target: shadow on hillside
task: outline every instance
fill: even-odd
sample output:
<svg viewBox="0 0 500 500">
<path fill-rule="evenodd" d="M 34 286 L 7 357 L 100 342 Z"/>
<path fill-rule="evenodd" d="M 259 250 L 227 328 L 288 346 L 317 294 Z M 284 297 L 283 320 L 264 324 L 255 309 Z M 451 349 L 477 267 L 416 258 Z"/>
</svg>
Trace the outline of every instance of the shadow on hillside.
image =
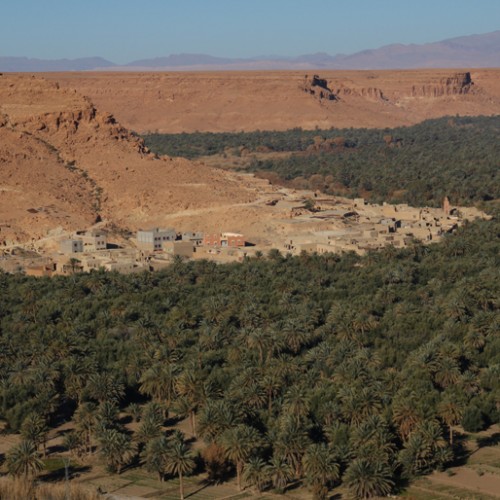
<svg viewBox="0 0 500 500">
<path fill-rule="evenodd" d="M 67 448 L 61 445 L 52 445 L 47 447 L 47 455 L 51 456 L 50 455 L 62 453 L 68 450 L 67 449 Z"/>
<path fill-rule="evenodd" d="M 468 449 L 467 444 L 468 439 L 466 435 L 458 433 L 456 433 L 454 437 L 453 448 L 454 458 L 448 466 L 461 466 L 466 464 L 471 455 L 471 451 Z"/>
<path fill-rule="evenodd" d="M 490 436 L 480 437 L 477 440 L 478 447 L 481 448 L 489 446 L 492 446 L 500 444 L 500 432 L 496 432 Z"/>
<path fill-rule="evenodd" d="M 45 482 L 56 482 L 61 481 L 65 479 L 65 468 L 63 464 L 61 467 L 45 474 L 40 478 Z M 70 465 L 68 469 L 69 479 L 72 479 L 82 474 L 91 470 L 91 466 L 86 466 Z"/>
</svg>

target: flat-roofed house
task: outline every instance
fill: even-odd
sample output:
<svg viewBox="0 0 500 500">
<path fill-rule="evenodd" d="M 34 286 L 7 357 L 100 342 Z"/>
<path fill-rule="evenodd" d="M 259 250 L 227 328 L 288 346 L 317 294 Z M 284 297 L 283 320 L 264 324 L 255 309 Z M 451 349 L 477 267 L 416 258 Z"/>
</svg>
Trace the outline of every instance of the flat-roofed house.
<svg viewBox="0 0 500 500">
<path fill-rule="evenodd" d="M 204 235 L 203 240 L 203 245 L 206 246 L 212 246 L 210 247 L 217 246 L 221 246 L 221 235 L 218 233 L 209 233 Z"/>
<path fill-rule="evenodd" d="M 204 236 L 203 232 L 183 232 L 182 235 L 182 241 L 187 241 L 191 242 L 194 246 L 200 246 L 202 245 L 204 240 Z"/>
<path fill-rule="evenodd" d="M 67 239 L 61 241 L 59 246 L 62 253 L 67 254 L 75 253 L 79 253 L 83 252 L 83 241 L 80 239 Z"/>
<path fill-rule="evenodd" d="M 194 246 L 192 242 L 188 241 L 175 241 L 171 242 L 166 242 L 163 244 L 163 248 L 166 253 L 173 256 L 179 256 L 189 258 L 193 257 Z"/>
<path fill-rule="evenodd" d="M 141 230 L 137 231 L 137 244 L 141 249 L 151 251 L 155 251 L 162 250 L 164 242 L 176 241 L 176 234 L 175 230 L 171 228 L 167 229 L 154 228 L 149 230 Z"/>
<path fill-rule="evenodd" d="M 239 233 L 226 232 L 221 234 L 221 246 L 236 247 L 245 247 L 245 239 L 243 234 Z"/>
<path fill-rule="evenodd" d="M 83 242 L 83 247 L 85 252 L 90 251 L 90 252 L 104 250 L 107 248 L 107 236 L 105 232 L 93 230 L 80 236 L 80 237 Z"/>
</svg>

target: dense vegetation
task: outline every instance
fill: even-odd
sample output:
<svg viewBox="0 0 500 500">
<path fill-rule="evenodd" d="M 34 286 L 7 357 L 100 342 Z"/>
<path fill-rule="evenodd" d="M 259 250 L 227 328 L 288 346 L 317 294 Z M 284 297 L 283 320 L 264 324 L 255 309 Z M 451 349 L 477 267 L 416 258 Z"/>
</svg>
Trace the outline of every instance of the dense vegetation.
<svg viewBox="0 0 500 500">
<path fill-rule="evenodd" d="M 455 205 L 466 205 L 500 198 L 499 160 L 500 156 L 500 116 L 490 117 L 459 117 L 430 120 L 414 126 L 391 129 L 339 129 L 308 131 L 297 129 L 281 132 L 262 132 L 231 134 L 200 134 L 154 135 L 146 136 L 146 142 L 154 152 L 191 157 L 221 153 L 228 147 L 244 147 L 250 151 L 270 150 L 275 151 L 291 151 L 296 153 L 285 158 L 255 159 L 250 166 L 251 172 L 265 173 L 275 182 L 285 182 L 294 187 L 319 190 L 332 194 L 352 196 L 363 196 L 374 202 L 408 203 L 415 206 L 439 206 L 446 194 Z"/>
<path fill-rule="evenodd" d="M 260 489 L 272 484 L 279 491 L 296 478 L 308 482 L 317 498 L 325 498 L 328 488 L 342 481 L 357 498 L 388 493 L 403 480 L 446 466 L 463 452 L 451 429 L 457 423 L 474 432 L 500 420 L 500 356 L 499 249 L 500 222 L 496 220 L 473 222 L 438 244 L 397 251 L 391 248 L 359 258 L 355 254 L 283 256 L 273 250 L 267 258 L 255 257 L 240 264 L 218 265 L 207 261 L 177 262 L 164 271 L 127 276 L 102 272 L 46 279 L 0 274 L 0 415 L 14 431 L 20 429 L 26 441 L 7 455 L 9 471 L 37 471 L 36 450 L 43 442 L 48 428 L 69 417 L 75 421 L 77 432 L 65 436 L 67 448 L 86 453 L 96 446 L 114 472 L 138 458 L 149 470 L 181 476 L 200 466 L 215 480 L 231 473 Z M 193 433 L 207 441 L 202 457 L 194 458 L 181 434 L 165 435 L 160 426 L 171 415 L 189 416 Z M 118 407 L 143 420 L 132 438 L 119 422 Z"/>
<path fill-rule="evenodd" d="M 314 136 L 318 135 L 319 131 L 308 131 L 297 128 L 283 132 L 275 131 L 264 131 L 229 133 L 195 132 L 195 133 L 161 134 L 157 133 L 144 135 L 145 144 L 154 152 L 158 154 L 165 154 L 171 156 L 180 156 L 192 159 L 204 156 L 222 154 L 227 151 L 231 154 L 238 153 L 243 147 L 251 151 L 265 150 L 280 151 L 305 151 L 308 146 L 314 142 Z"/>
</svg>

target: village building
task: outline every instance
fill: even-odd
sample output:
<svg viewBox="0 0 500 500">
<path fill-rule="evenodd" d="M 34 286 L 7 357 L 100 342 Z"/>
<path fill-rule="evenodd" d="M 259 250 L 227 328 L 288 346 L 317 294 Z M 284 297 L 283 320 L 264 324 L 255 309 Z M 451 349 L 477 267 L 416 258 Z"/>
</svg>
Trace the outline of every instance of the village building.
<svg viewBox="0 0 500 500">
<path fill-rule="evenodd" d="M 179 256 L 187 258 L 191 258 L 193 255 L 194 247 L 192 242 L 188 241 L 174 241 L 172 242 L 167 242 L 163 243 L 163 250 L 168 254 L 172 256 Z"/>
<path fill-rule="evenodd" d="M 203 241 L 203 246 L 218 247 L 230 247 L 235 248 L 240 247 L 244 247 L 246 243 L 244 235 L 240 233 L 225 232 L 223 233 L 213 233 L 205 234 Z"/>
<path fill-rule="evenodd" d="M 209 247 L 221 246 L 221 234 L 219 233 L 206 233 L 203 238 L 203 246 L 211 246 Z"/>
<path fill-rule="evenodd" d="M 228 247 L 245 247 L 245 239 L 243 234 L 239 233 L 225 232 L 227 233 L 222 233 L 221 238 L 221 246 L 223 247 L 227 246 Z"/>
<path fill-rule="evenodd" d="M 181 236 L 182 241 L 185 241 L 190 242 L 195 246 L 200 246 L 202 245 L 204 240 L 204 236 L 203 232 L 183 232 Z"/>
<path fill-rule="evenodd" d="M 27 276 L 40 277 L 46 276 L 49 277 L 53 276 L 56 272 L 56 263 L 47 263 L 43 264 L 33 265 L 25 267 L 25 273 Z"/>
<path fill-rule="evenodd" d="M 84 267 L 81 262 L 81 261 L 77 259 L 72 258 L 68 260 L 56 262 L 56 274 L 71 275 L 85 271 L 84 270 Z"/>
<path fill-rule="evenodd" d="M 150 251 L 157 251 L 162 250 L 164 242 L 168 242 L 175 241 L 177 236 L 175 230 L 171 228 L 167 229 L 154 228 L 149 230 L 138 230 L 136 238 L 138 247 L 143 250 Z"/>
<path fill-rule="evenodd" d="M 93 252 L 97 251 L 106 250 L 107 246 L 107 236 L 105 232 L 99 231 L 94 230 L 87 233 L 82 234 L 80 237 L 83 243 L 83 252 Z"/>
<path fill-rule="evenodd" d="M 113 271 L 125 274 L 129 274 L 134 272 L 138 272 L 142 271 L 145 267 L 139 265 L 133 261 L 125 261 L 121 260 L 119 261 L 111 260 L 113 261 L 108 261 L 103 264 L 104 269 L 108 271 Z"/>
<path fill-rule="evenodd" d="M 59 247 L 61 252 L 65 254 L 82 253 L 84 248 L 82 239 L 66 239 L 61 241 Z"/>
</svg>

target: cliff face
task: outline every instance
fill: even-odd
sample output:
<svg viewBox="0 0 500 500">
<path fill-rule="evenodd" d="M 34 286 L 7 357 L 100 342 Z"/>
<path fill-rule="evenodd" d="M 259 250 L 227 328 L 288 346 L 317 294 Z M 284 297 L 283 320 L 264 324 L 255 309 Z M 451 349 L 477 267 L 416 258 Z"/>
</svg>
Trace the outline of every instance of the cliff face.
<svg viewBox="0 0 500 500">
<path fill-rule="evenodd" d="M 412 85 L 411 89 L 403 89 L 399 92 L 395 93 L 391 100 L 397 101 L 399 97 L 417 97 L 432 98 L 446 96 L 455 96 L 464 95 L 472 92 L 474 83 L 472 81 L 470 72 L 463 72 L 440 78 L 435 81 L 428 82 L 420 85 Z M 335 101 L 345 97 L 346 99 L 359 97 L 374 101 L 380 100 L 385 101 L 390 101 L 391 99 L 385 96 L 383 91 L 377 87 L 360 87 L 354 85 L 350 86 L 341 82 L 337 88 L 330 89 L 327 79 L 321 79 L 317 74 L 310 80 L 306 74 L 303 90 L 320 100 L 324 99 Z"/>
<path fill-rule="evenodd" d="M 457 73 L 451 76 L 442 78 L 436 83 L 426 84 L 420 86 L 414 85 L 410 95 L 412 97 L 434 97 L 451 96 L 464 95 L 470 93 L 473 89 L 474 84 L 472 81 L 470 72 L 466 72 L 462 73 Z"/>
<path fill-rule="evenodd" d="M 134 228 L 151 223 L 159 224 L 165 214 L 189 208 L 199 209 L 226 202 L 249 201 L 249 194 L 221 172 L 183 159 L 158 158 L 145 148 L 143 141 L 118 123 L 111 114 L 99 111 L 90 101 L 74 91 L 60 89 L 58 85 L 39 77 L 0 76 L 0 165 L 2 169 L 0 184 L 0 224 L 3 228 L 0 242 L 42 237 L 51 229 L 60 226 L 64 229 L 76 229 L 90 226 L 98 215 L 118 225 Z"/>
<path fill-rule="evenodd" d="M 50 74 L 45 77 L 57 82 L 64 88 L 76 88 L 83 94 L 89 96 L 99 109 L 111 112 L 127 127 L 140 133 L 157 131 L 167 133 L 206 131 L 213 132 L 263 130 L 282 130 L 295 127 L 308 129 L 338 127 L 389 127 L 414 124 L 426 119 L 452 114 L 471 115 L 500 113 L 500 70 L 455 71 L 448 70 L 373 71 L 323 71 L 318 75 L 309 75 L 305 78 L 304 72 L 290 71 L 265 72 L 125 73 Z"/>
<path fill-rule="evenodd" d="M 335 93 L 339 96 L 343 96 L 347 98 L 352 97 L 362 97 L 371 100 L 387 100 L 383 93 L 381 89 L 374 87 L 368 87 L 354 88 L 348 87 L 341 85 Z"/>
</svg>

